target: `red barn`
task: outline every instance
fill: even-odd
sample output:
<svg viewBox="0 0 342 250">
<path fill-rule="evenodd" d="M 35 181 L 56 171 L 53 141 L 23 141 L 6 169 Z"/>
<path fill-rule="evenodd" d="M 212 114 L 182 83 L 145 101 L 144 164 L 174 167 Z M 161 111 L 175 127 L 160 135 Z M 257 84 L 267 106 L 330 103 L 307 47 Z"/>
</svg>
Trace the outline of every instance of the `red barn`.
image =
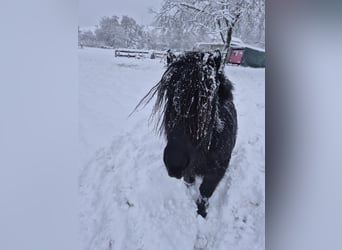
<svg viewBox="0 0 342 250">
<path fill-rule="evenodd" d="M 230 50 L 227 54 L 227 63 L 233 64 L 250 67 L 265 67 L 265 50 L 263 49 L 254 47 L 243 43 L 240 39 L 233 37 L 230 46 Z M 201 42 L 195 44 L 194 50 L 207 51 L 212 51 L 216 49 L 220 49 L 222 51 L 224 47 L 224 43 L 205 42 L 207 43 Z"/>
<path fill-rule="evenodd" d="M 244 52 L 243 48 L 232 48 L 228 62 L 234 64 L 240 64 L 243 56 L 243 52 Z"/>
</svg>

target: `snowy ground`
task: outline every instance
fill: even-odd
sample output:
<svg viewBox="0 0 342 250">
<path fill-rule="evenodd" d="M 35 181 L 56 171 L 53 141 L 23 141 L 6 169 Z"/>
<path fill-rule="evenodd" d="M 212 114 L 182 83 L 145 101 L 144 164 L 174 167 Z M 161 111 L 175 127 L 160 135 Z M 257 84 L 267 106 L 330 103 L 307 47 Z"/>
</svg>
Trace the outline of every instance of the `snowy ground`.
<svg viewBox="0 0 342 250">
<path fill-rule="evenodd" d="M 197 216 L 192 190 L 188 190 L 182 182 L 168 176 L 162 160 L 162 154 L 165 141 L 154 133 L 152 125 L 148 126 L 148 120 L 151 110 L 151 105 L 128 118 L 129 113 L 152 86 L 157 83 L 165 69 L 159 60 L 119 58 L 115 58 L 112 50 L 92 49 L 79 49 L 80 135 L 82 166 L 79 177 L 80 207 L 80 225 L 82 249 L 97 250 L 188 250 L 196 249 L 219 250 L 235 249 L 234 250 L 264 249 L 265 239 L 265 210 L 264 159 L 265 149 L 264 142 L 265 108 L 264 69 L 255 69 L 230 66 L 226 68 L 227 75 L 235 85 L 235 101 L 238 114 L 239 129 L 237 142 L 228 171 L 211 198 L 207 219 Z"/>
</svg>

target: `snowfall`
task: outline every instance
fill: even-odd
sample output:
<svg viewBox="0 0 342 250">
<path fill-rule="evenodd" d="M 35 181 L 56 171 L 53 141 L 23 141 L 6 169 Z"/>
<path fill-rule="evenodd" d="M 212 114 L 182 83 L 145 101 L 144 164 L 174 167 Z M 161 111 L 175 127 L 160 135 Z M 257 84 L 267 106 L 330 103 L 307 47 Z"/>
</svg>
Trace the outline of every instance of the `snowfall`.
<svg viewBox="0 0 342 250">
<path fill-rule="evenodd" d="M 227 66 L 225 70 L 227 77 L 235 84 L 234 98 L 238 116 L 238 132 L 237 141 L 228 170 L 209 201 L 208 217 L 204 219 L 196 214 L 196 205 L 194 200 L 198 192 L 199 178 L 194 187 L 187 188 L 182 180 L 169 177 L 162 159 L 165 140 L 154 131 L 154 126 L 148 122 L 153 102 L 129 117 L 131 112 L 148 90 L 159 81 L 165 69 L 164 63 L 159 59 L 114 58 L 114 51 L 109 49 L 79 48 L 79 119 L 81 155 L 81 162 L 79 171 L 80 227 L 82 250 L 188 250 L 196 249 L 217 250 L 260 250 L 265 249 L 265 70 L 235 66 Z"/>
</svg>

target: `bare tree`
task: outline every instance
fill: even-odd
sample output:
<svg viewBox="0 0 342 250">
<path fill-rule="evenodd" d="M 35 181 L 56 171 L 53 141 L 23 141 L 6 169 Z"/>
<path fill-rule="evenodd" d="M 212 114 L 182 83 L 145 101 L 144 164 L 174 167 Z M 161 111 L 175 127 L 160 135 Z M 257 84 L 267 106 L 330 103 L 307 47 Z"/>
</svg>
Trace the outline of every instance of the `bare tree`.
<svg viewBox="0 0 342 250">
<path fill-rule="evenodd" d="M 164 0 L 161 10 L 157 12 L 157 21 L 162 24 L 172 23 L 176 19 L 180 21 L 183 25 L 184 29 L 196 30 L 205 28 L 209 33 L 218 34 L 224 45 L 221 67 L 221 71 L 225 64 L 230 47 L 230 43 L 232 38 L 232 35 L 237 23 L 246 15 L 253 15 L 253 6 L 256 6 L 257 0 L 181 0 Z"/>
</svg>

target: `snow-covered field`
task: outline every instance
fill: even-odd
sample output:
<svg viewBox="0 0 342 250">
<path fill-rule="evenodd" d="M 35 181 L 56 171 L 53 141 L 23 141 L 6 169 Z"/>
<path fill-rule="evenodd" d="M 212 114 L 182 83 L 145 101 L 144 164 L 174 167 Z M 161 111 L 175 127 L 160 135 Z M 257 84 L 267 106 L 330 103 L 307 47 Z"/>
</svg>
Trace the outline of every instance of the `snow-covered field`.
<svg viewBox="0 0 342 250">
<path fill-rule="evenodd" d="M 180 181 L 168 176 L 162 160 L 163 148 L 165 144 L 163 138 L 159 138 L 153 130 L 153 124 L 147 125 L 152 104 L 128 118 L 131 111 L 151 87 L 158 82 L 165 68 L 159 60 L 123 58 L 115 58 L 113 50 L 94 49 L 87 48 L 79 50 L 79 100 L 81 157 L 82 161 L 79 178 L 80 208 L 80 226 L 82 250 L 190 250 L 195 249 L 218 250 L 235 250 L 264 249 L 265 241 L 265 179 L 264 164 L 265 148 L 264 144 L 265 106 L 264 69 L 256 69 L 231 66 L 226 67 L 227 76 L 235 85 L 235 101 L 238 114 L 239 129 L 237 142 L 228 171 L 211 198 L 207 219 L 197 216 L 195 203 L 193 199 L 193 189 L 189 189 Z"/>
</svg>

